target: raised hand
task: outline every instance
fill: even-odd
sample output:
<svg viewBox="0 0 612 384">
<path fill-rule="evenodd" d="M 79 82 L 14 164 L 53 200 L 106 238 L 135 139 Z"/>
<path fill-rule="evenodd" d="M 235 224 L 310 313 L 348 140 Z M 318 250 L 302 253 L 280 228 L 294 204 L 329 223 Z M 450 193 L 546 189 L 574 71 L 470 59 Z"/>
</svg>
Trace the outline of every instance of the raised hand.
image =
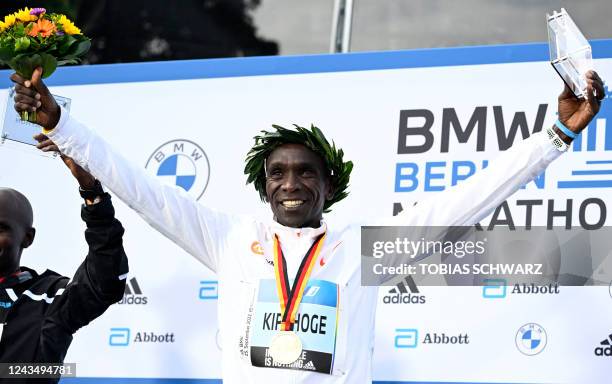
<svg viewBox="0 0 612 384">
<path fill-rule="evenodd" d="M 599 76 L 595 71 L 589 71 L 586 75 L 587 82 L 586 99 L 578 99 L 566 85 L 564 90 L 558 98 L 558 106 L 559 120 L 574 133 L 579 133 L 584 129 L 599 111 L 602 99 L 605 97 L 603 82 Z"/>
<path fill-rule="evenodd" d="M 51 129 L 55 127 L 59 121 L 60 115 L 60 108 L 42 80 L 42 68 L 38 67 L 34 71 L 32 75 L 32 79 L 24 79 L 16 73 L 12 74 L 10 78 L 15 84 L 15 89 L 16 93 L 14 98 L 15 104 L 15 110 L 20 113 L 24 111 L 31 112 L 36 112 L 36 123 L 47 129 Z"/>
</svg>

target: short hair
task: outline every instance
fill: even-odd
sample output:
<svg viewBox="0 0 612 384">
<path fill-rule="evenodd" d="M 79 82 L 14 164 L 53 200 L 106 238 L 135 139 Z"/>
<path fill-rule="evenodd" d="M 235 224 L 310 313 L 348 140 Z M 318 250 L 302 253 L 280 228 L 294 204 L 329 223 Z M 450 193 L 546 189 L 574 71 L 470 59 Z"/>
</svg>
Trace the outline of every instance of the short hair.
<svg viewBox="0 0 612 384">
<path fill-rule="evenodd" d="M 311 150 L 322 158 L 331 181 L 333 196 L 324 202 L 323 212 L 329 212 L 332 205 L 348 196 L 348 185 L 353 165 L 352 161 L 343 161 L 344 153 L 342 149 L 337 149 L 334 142 L 330 144 L 320 129 L 313 125 L 308 129 L 294 124 L 295 130 L 285 128 L 278 125 L 271 125 L 276 131 L 261 131 L 262 134 L 254 137 L 255 143 L 247 154 L 244 172 L 248 176 L 246 184 L 253 183 L 256 190 L 259 194 L 262 201 L 267 201 L 266 188 L 265 162 L 274 149 L 284 144 L 301 144 Z"/>
<path fill-rule="evenodd" d="M 27 197 L 20 192 L 14 189 L 10 188 L 0 187 L 0 195 L 4 194 L 7 198 L 13 200 L 8 202 L 14 203 L 13 207 L 22 215 L 19 219 L 24 228 L 27 229 L 31 228 L 33 224 L 33 210 L 31 205 Z"/>
</svg>

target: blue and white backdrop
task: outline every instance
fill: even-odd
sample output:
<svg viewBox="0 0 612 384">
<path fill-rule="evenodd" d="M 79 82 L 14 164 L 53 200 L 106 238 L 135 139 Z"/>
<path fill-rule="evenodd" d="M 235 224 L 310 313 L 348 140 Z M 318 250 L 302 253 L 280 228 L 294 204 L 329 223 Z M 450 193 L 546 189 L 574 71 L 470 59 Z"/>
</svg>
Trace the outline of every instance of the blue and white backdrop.
<svg viewBox="0 0 612 384">
<path fill-rule="evenodd" d="M 243 161 L 255 134 L 273 124 L 315 124 L 338 143 L 355 164 L 350 197 L 335 208 L 328 218 L 331 224 L 386 216 L 461 182 L 514 143 L 556 121 L 556 98 L 563 85 L 547 60 L 547 45 L 522 45 L 337 55 L 229 59 L 62 68 L 49 81 L 54 93 L 72 99 L 72 115 L 94 128 L 131 160 L 157 176 L 186 189 L 202 203 L 231 212 L 251 214 L 266 218 L 271 215 L 251 186 L 244 186 Z M 612 291 L 607 287 L 563 287 L 550 294 L 513 292 L 513 286 L 448 288 L 422 287 L 416 292 L 405 286 L 380 288 L 373 377 L 378 381 L 420 382 L 571 383 L 607 383 L 612 373 L 612 356 L 597 356 L 596 349 L 609 347 L 612 330 Z M 78 376 L 126 382 L 131 378 L 171 378 L 216 379 L 221 378 L 216 315 L 216 276 L 150 227 L 124 204 L 116 200 L 117 214 L 127 230 L 124 241 L 132 269 L 124 300 L 77 334 L 65 361 L 78 363 Z M 508 200 L 499 217 L 510 217 L 516 225 L 545 224 L 552 211 L 566 211 L 574 227 L 603 220 L 608 225 L 612 193 L 612 100 L 606 100 L 601 113 L 571 149 L 534 182 Z M 31 199 L 35 210 L 36 242 L 23 256 L 24 265 L 71 275 L 86 253 L 76 185 L 59 160 L 0 146 L 0 185 L 19 189 Z M 604 79 L 612 79 L 612 40 L 593 42 L 596 68 Z M 429 125 L 432 139 L 412 135 L 402 147 L 402 134 Z M 0 73 L 2 86 L 9 87 L 8 70 Z M 472 128 L 471 134 L 460 141 L 456 132 Z M 556 215 L 554 225 L 564 225 L 566 218 Z M 6 90 L 0 96 L 6 105 Z"/>
</svg>

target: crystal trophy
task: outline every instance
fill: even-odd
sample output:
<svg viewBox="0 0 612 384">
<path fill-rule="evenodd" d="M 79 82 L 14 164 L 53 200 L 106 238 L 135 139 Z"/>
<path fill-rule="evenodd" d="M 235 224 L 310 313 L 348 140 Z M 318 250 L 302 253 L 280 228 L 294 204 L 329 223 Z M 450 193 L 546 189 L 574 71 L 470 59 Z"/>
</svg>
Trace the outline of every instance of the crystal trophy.
<svg viewBox="0 0 612 384">
<path fill-rule="evenodd" d="M 22 120 L 18 113 L 14 108 L 14 101 L 15 91 L 12 86 L 8 91 L 8 95 L 5 109 L 4 122 L 0 136 L 0 145 L 7 146 L 16 149 L 21 149 L 30 150 L 33 145 L 38 154 L 50 156 L 55 156 L 56 154 L 52 152 L 47 154 L 35 148 L 38 143 L 32 136 L 42 132 L 39 125 Z M 71 99 L 60 96 L 53 95 L 57 103 L 68 111 L 70 110 Z"/>
<path fill-rule="evenodd" d="M 566 84 L 578 98 L 586 98 L 586 93 L 587 83 L 585 75 L 589 70 L 593 69 L 592 54 L 591 46 L 565 9 L 562 7 L 560 12 L 555 12 L 551 15 L 547 14 L 548 36 L 549 41 L 550 61 L 556 71 Z"/>
</svg>

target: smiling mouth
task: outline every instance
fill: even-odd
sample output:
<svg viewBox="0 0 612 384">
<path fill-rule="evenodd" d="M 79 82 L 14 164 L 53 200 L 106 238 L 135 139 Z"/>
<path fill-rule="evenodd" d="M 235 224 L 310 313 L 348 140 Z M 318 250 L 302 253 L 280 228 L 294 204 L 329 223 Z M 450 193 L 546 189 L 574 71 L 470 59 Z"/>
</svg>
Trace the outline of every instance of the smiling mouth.
<svg viewBox="0 0 612 384">
<path fill-rule="evenodd" d="M 281 205 L 286 208 L 296 208 L 301 206 L 306 202 L 303 200 L 286 200 L 281 202 Z"/>
</svg>

